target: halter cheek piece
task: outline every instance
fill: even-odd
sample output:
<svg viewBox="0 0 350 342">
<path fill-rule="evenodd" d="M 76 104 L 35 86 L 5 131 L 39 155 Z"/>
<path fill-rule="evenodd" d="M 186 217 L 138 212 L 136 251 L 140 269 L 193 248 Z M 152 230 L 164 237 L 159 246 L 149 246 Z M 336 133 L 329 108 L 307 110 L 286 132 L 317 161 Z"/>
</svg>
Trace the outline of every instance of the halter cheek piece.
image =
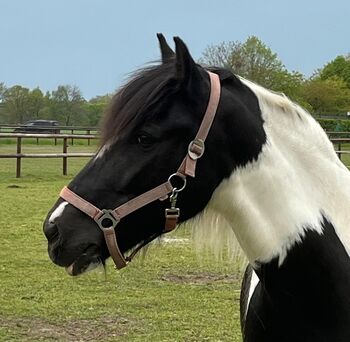
<svg viewBox="0 0 350 342">
<path fill-rule="evenodd" d="M 180 213 L 180 209 L 176 207 L 178 193 L 186 188 L 186 176 L 195 177 L 196 162 L 204 153 L 204 144 L 215 116 L 220 98 L 220 81 L 218 75 L 208 71 L 210 79 L 210 93 L 208 105 L 195 139 L 189 144 L 187 153 L 177 172 L 171 175 L 166 182 L 134 198 L 114 209 L 99 209 L 66 187 L 61 190 L 60 197 L 92 218 L 103 232 L 108 249 L 117 269 L 120 269 L 126 266 L 140 249 L 155 238 L 157 235 L 152 235 L 140 245 L 128 256 L 124 257 L 118 246 L 115 233 L 115 228 L 123 217 L 156 200 L 166 200 L 168 197 L 170 201 L 170 208 L 165 209 L 165 226 L 163 233 L 172 231 L 176 227 Z M 172 184 L 177 177 L 181 187 L 176 187 Z"/>
</svg>

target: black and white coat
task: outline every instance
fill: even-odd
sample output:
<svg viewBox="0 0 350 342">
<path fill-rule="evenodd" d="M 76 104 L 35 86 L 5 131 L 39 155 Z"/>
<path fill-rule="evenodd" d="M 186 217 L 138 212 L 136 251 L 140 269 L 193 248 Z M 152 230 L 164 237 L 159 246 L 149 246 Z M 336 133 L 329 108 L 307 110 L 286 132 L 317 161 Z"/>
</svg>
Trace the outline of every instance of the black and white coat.
<svg viewBox="0 0 350 342">
<path fill-rule="evenodd" d="M 242 80 L 257 96 L 264 122 L 263 127 L 266 134 L 266 141 L 257 160 L 234 170 L 231 176 L 220 184 L 209 203 L 209 208 L 223 216 L 232 228 L 251 265 L 246 272 L 241 295 L 241 314 L 244 342 L 335 342 L 350 341 L 350 172 L 339 160 L 332 145 L 320 126 L 309 114 L 283 96 L 269 91 L 248 81 Z"/>
<path fill-rule="evenodd" d="M 242 322 L 244 342 L 350 342 L 350 173 L 338 158 L 324 131 L 308 113 L 282 95 L 276 94 L 243 79 L 239 79 L 227 70 L 213 69 L 220 77 L 222 90 L 218 110 L 206 143 L 206 152 L 199 161 L 195 179 L 190 180 L 178 200 L 182 221 L 188 220 L 204 210 L 213 213 L 212 238 L 208 235 L 201 241 L 213 240 L 216 245 L 222 231 L 215 218 L 222 217 L 231 228 L 251 265 L 246 274 L 242 292 Z M 116 94 L 103 130 L 103 145 L 95 158 L 91 160 L 69 185 L 70 189 L 99 208 L 113 208 L 165 181 L 183 159 L 189 143 L 197 131 L 209 97 L 209 83 L 206 71 L 195 63 L 183 41 L 175 36 L 176 55 L 165 43 L 164 37 L 159 35 L 163 64 L 140 72 Z M 44 224 L 44 231 L 47 238 L 49 255 L 55 263 L 73 270 L 72 274 L 79 274 L 104 262 L 109 255 L 101 232 L 94 221 L 62 199 L 58 199 L 48 214 Z M 122 253 L 129 251 L 143 241 L 163 233 L 165 201 L 157 201 L 119 222 L 116 234 L 119 247 Z"/>
</svg>

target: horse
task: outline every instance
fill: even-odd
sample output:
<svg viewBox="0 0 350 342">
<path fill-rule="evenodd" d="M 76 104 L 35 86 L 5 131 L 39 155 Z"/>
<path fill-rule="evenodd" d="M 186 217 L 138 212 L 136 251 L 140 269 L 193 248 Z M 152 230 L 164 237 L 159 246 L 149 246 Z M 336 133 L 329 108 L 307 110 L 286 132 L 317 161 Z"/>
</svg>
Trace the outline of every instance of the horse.
<svg viewBox="0 0 350 342">
<path fill-rule="evenodd" d="M 54 263 L 65 268 L 69 274 L 75 276 L 104 263 L 110 255 L 118 268 L 125 267 L 137 252 L 154 239 L 206 210 L 217 214 L 228 222 L 249 262 L 243 279 L 241 293 L 241 321 L 243 342 L 350 342 L 350 173 L 337 156 L 325 132 L 309 113 L 283 95 L 266 89 L 221 67 L 204 67 L 195 62 L 184 42 L 178 37 L 174 37 L 175 51 L 168 45 L 163 35 L 158 34 L 161 53 L 160 63 L 146 67 L 136 72 L 114 97 L 101 127 L 101 145 L 97 153 L 61 193 L 57 201 L 49 212 L 44 223 L 44 232 L 48 241 L 48 253 Z"/>
</svg>

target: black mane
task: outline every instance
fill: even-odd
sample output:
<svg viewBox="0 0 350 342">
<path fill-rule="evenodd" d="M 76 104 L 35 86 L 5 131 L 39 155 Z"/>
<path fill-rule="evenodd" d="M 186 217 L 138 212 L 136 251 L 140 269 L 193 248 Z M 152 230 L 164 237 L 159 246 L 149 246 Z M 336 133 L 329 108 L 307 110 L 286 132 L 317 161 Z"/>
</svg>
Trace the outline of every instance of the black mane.
<svg viewBox="0 0 350 342">
<path fill-rule="evenodd" d="M 109 107 L 102 123 L 101 134 L 102 135 L 101 144 L 103 145 L 108 141 L 112 141 L 122 133 L 133 130 L 139 124 L 143 122 L 146 118 L 151 119 L 155 114 L 160 112 L 162 106 L 166 104 L 168 99 L 178 91 L 177 82 L 175 75 L 175 66 L 172 59 L 164 63 L 158 64 L 140 69 L 131 75 L 130 79 L 114 96 Z M 232 72 L 222 68 L 212 67 L 204 68 L 220 75 L 221 82 L 229 80 L 241 84 L 238 78 Z"/>
<path fill-rule="evenodd" d="M 152 114 L 159 112 L 160 106 L 167 101 L 163 101 L 177 91 L 176 85 L 176 81 L 174 77 L 174 63 L 162 63 L 164 64 L 154 65 L 141 69 L 132 74 L 130 79 L 114 96 L 112 100 L 103 122 L 101 131 L 102 135 L 102 144 L 114 139 L 126 128 L 130 131 L 141 122 L 145 120 L 145 116 L 151 118 Z"/>
</svg>

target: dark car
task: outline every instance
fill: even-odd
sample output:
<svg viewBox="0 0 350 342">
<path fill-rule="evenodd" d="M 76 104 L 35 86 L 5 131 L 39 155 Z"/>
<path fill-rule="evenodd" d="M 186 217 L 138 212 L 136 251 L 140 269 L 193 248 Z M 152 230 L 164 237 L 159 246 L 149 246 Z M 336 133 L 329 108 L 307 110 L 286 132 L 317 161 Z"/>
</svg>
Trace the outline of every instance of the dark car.
<svg viewBox="0 0 350 342">
<path fill-rule="evenodd" d="M 14 130 L 15 133 L 41 133 L 45 134 L 49 133 L 58 134 L 60 133 L 60 129 L 56 127 L 60 125 L 59 124 L 58 121 L 52 120 L 31 120 L 22 125 Z"/>
</svg>

